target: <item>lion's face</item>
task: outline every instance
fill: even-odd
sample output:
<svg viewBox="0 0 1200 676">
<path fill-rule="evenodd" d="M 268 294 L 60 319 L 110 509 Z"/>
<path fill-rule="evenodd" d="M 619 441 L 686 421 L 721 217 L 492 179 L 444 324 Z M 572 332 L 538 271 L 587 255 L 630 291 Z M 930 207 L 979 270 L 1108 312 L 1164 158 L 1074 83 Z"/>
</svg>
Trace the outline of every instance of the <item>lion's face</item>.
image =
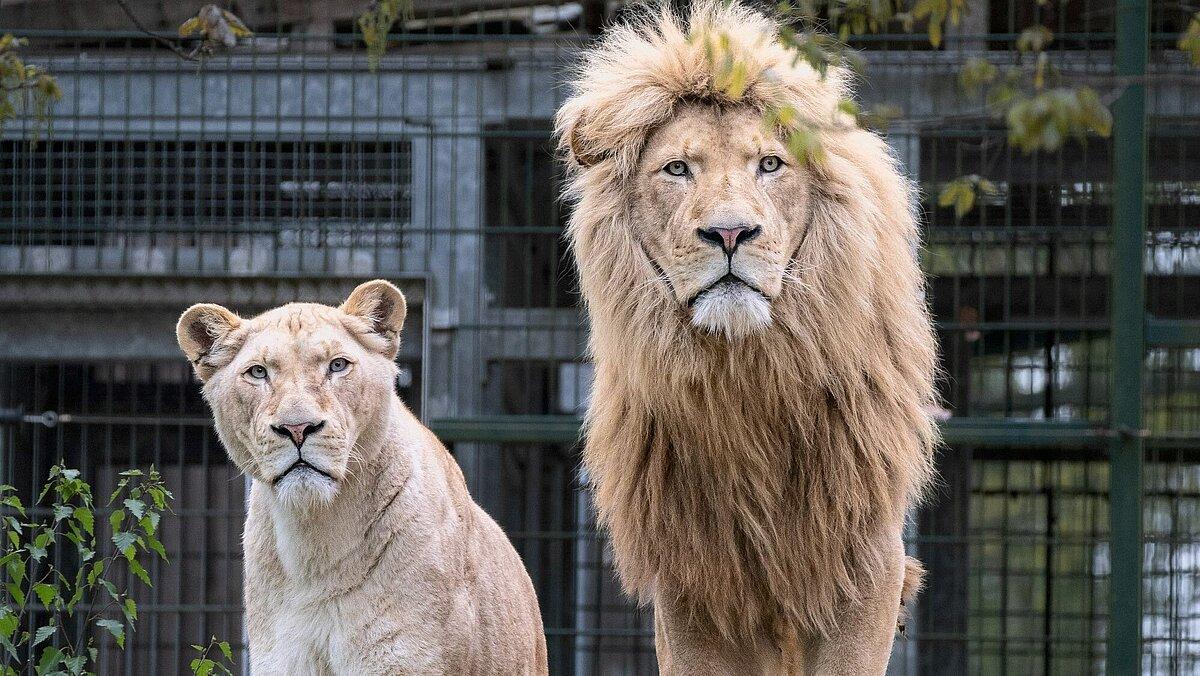
<svg viewBox="0 0 1200 676">
<path fill-rule="evenodd" d="M 179 321 L 179 340 L 204 382 L 203 393 L 213 412 L 219 434 L 231 458 L 247 474 L 271 488 L 283 503 L 300 508 L 331 502 L 359 458 L 357 448 L 365 433 L 373 429 L 392 397 L 395 374 L 394 345 L 404 314 L 404 300 L 399 291 L 384 282 L 374 282 L 365 299 L 353 296 L 341 308 L 305 303 L 289 304 L 245 321 L 218 306 L 200 305 L 188 310 Z"/>
<path fill-rule="evenodd" d="M 631 207 L 636 238 L 669 282 L 674 298 L 686 310 L 694 327 L 733 339 L 764 330 L 771 322 L 771 303 L 781 292 L 789 258 L 801 239 L 807 202 L 806 175 L 777 137 L 764 127 L 762 114 L 748 107 L 727 109 L 688 103 L 671 120 L 650 135 L 640 158 Z"/>
</svg>

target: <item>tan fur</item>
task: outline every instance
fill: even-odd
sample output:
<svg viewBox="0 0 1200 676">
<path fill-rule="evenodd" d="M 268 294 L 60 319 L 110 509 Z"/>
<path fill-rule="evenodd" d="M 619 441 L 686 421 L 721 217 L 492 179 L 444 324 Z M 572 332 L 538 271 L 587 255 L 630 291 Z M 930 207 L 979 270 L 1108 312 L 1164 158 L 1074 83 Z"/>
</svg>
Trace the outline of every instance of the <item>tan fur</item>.
<svg viewBox="0 0 1200 676">
<path fill-rule="evenodd" d="M 292 303 L 247 320 L 217 305 L 196 305 L 183 314 L 176 329 L 179 343 L 200 377 L 222 441 L 233 460 L 253 480 L 245 531 L 245 596 L 251 669 L 256 674 L 546 674 L 547 658 L 541 619 L 533 587 L 518 555 L 496 523 L 472 501 L 458 466 L 436 438 L 412 416 L 395 393 L 395 356 L 405 312 L 404 295 L 387 282 L 361 284 L 340 308 Z M 324 425 L 298 445 L 270 426 L 323 421 Z M 256 364 L 267 368 L 267 379 L 255 379 L 250 371 Z M 330 366 L 338 357 L 348 361 L 348 367 L 334 373 Z M 312 466 L 288 471 L 300 457 Z"/>
<path fill-rule="evenodd" d="M 903 590 L 912 590 L 900 539 L 903 520 L 930 480 L 936 432 L 925 408 L 934 400 L 935 343 L 915 254 L 918 239 L 911 191 L 881 139 L 840 119 L 836 102 L 848 91 L 839 71 L 824 80 L 776 42 L 772 21 L 736 4 L 697 3 L 687 24 L 661 7 L 610 33 L 586 55 L 556 120 L 561 150 L 569 159 L 568 197 L 576 202 L 569 231 L 592 324 L 590 348 L 596 364 L 594 399 L 588 415 L 585 460 L 602 524 L 610 531 L 619 573 L 628 590 L 656 604 L 659 663 L 668 673 L 872 673 L 885 667 Z M 761 111 L 786 103 L 819 130 L 825 158 L 805 165 L 785 154 L 780 129 L 762 130 Z M 726 35 L 731 50 L 749 67 L 746 92 L 735 100 L 722 93 L 705 50 L 705 36 Z M 731 221 L 761 225 L 761 234 L 729 256 L 696 236 L 697 228 Z M 696 303 L 727 268 L 755 290 L 739 285 L 713 321 L 697 322 Z M 664 176 L 664 162 L 685 158 L 696 170 L 686 181 Z M 755 170 L 760 157 L 780 155 L 789 166 L 769 175 Z M 764 298 L 769 304 L 769 322 L 746 320 Z"/>
</svg>

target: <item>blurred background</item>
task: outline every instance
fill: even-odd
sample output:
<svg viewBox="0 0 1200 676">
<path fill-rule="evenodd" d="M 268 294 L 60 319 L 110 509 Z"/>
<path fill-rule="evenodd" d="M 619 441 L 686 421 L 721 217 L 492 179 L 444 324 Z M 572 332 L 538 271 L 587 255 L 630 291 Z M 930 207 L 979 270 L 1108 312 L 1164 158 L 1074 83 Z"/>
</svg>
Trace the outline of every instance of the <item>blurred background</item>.
<svg viewBox="0 0 1200 676">
<path fill-rule="evenodd" d="M 142 619 L 125 652 L 103 645 L 101 673 L 158 674 L 185 669 L 194 644 L 215 634 L 242 647 L 240 534 L 246 484 L 223 452 L 173 331 L 175 318 L 192 302 L 217 302 L 246 315 L 292 300 L 339 303 L 358 282 L 382 276 L 400 285 L 410 301 L 397 386 L 407 404 L 446 442 L 462 465 L 474 496 L 501 523 L 523 556 L 540 596 L 553 674 L 639 674 L 655 672 L 651 616 L 620 593 L 579 477 L 578 417 L 587 404 L 592 371 L 584 354 L 587 328 L 562 230 L 568 212 L 557 200 L 561 172 L 552 154 L 549 127 L 575 54 L 628 9 L 617 1 L 416 0 L 412 17 L 398 24 L 374 73 L 355 27 L 361 1 L 246 0 L 226 3 L 257 35 L 200 62 L 187 61 L 130 22 L 126 7 L 150 30 L 170 35 L 198 6 L 170 0 L 0 0 L 0 31 L 29 38 L 24 57 L 55 74 L 64 95 L 44 125 L 28 117 L 8 121 L 0 133 L 0 480 L 31 494 L 61 457 L 104 490 L 125 467 L 157 465 L 176 494 L 176 516 L 163 524 L 171 565 L 154 564 L 155 588 L 138 592 Z M 894 29 L 850 39 L 868 64 L 857 89 L 864 103 L 899 106 L 886 137 L 922 191 L 923 260 L 942 349 L 945 444 L 939 454 L 940 483 L 909 529 L 909 544 L 931 573 L 891 665 L 895 674 L 1103 673 L 1114 658 L 1156 675 L 1200 672 L 1200 97 L 1188 58 L 1175 44 L 1195 9 L 1172 2 L 971 0 L 969 14 L 934 48 L 925 34 Z M 1116 139 L 1093 137 L 1031 156 L 1011 146 L 1003 126 L 957 83 L 960 68 L 972 55 L 1019 63 L 1018 32 L 1033 22 L 1054 30 L 1053 59 L 1113 95 Z M 946 183 L 976 173 L 994 184 L 964 216 L 937 200 Z"/>
</svg>

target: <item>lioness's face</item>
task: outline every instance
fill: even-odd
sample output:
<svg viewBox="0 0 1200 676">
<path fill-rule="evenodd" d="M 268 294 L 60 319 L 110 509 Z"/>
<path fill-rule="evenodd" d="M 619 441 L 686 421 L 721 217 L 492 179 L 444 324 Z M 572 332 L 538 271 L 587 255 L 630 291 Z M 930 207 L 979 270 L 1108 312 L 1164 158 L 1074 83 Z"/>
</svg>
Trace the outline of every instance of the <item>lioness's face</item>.
<svg viewBox="0 0 1200 676">
<path fill-rule="evenodd" d="M 383 291 L 398 296 L 373 298 L 365 315 L 313 303 L 291 303 L 246 321 L 217 306 L 195 306 L 180 319 L 180 342 L 205 381 L 202 392 L 212 408 L 220 437 L 232 459 L 246 474 L 270 487 L 284 503 L 304 507 L 331 501 L 353 468 L 363 434 L 378 422 L 381 410 L 392 402 L 395 373 L 393 342 L 400 325 L 395 320 L 397 302 L 402 323 L 404 300 L 389 284 Z M 378 335 L 382 325 L 391 339 Z"/>
<path fill-rule="evenodd" d="M 771 302 L 781 291 L 789 257 L 799 244 L 807 203 L 806 176 L 777 137 L 764 127 L 762 114 L 746 107 L 729 109 L 689 103 L 672 120 L 651 134 L 641 155 L 632 206 L 637 238 L 666 278 L 676 301 L 686 310 L 694 327 L 733 339 L 764 330 L 771 322 Z"/>
</svg>

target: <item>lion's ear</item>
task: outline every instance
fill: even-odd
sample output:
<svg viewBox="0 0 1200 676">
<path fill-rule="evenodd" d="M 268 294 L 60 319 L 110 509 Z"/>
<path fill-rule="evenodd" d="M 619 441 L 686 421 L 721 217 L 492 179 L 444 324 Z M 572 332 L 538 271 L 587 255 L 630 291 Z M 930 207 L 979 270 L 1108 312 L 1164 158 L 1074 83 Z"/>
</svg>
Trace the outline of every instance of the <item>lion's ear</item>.
<svg viewBox="0 0 1200 676">
<path fill-rule="evenodd" d="M 583 135 L 583 131 L 586 125 L 586 116 L 582 113 L 568 115 L 565 110 L 560 119 L 560 137 L 565 143 L 570 159 L 580 166 L 585 168 L 593 166 L 606 159 L 609 153 L 588 146 L 595 145 L 587 143 Z"/>
<path fill-rule="evenodd" d="M 591 167 L 605 159 L 607 153 L 599 152 L 593 152 L 586 150 L 578 137 L 577 130 L 579 125 L 573 125 L 568 133 L 568 142 L 572 158 L 582 167 Z"/>
<path fill-rule="evenodd" d="M 394 285 L 384 280 L 373 280 L 357 286 L 341 307 L 342 312 L 364 319 L 374 332 L 387 341 L 383 353 L 394 358 L 399 348 L 399 335 L 406 317 L 406 301 L 402 292 Z"/>
<path fill-rule="evenodd" d="M 181 349 L 194 367 L 197 375 L 203 383 L 216 369 L 207 359 L 215 344 L 239 326 L 242 320 L 234 313 L 220 305 L 210 304 L 197 304 L 189 308 L 181 315 L 176 328 L 177 341 Z"/>
</svg>

